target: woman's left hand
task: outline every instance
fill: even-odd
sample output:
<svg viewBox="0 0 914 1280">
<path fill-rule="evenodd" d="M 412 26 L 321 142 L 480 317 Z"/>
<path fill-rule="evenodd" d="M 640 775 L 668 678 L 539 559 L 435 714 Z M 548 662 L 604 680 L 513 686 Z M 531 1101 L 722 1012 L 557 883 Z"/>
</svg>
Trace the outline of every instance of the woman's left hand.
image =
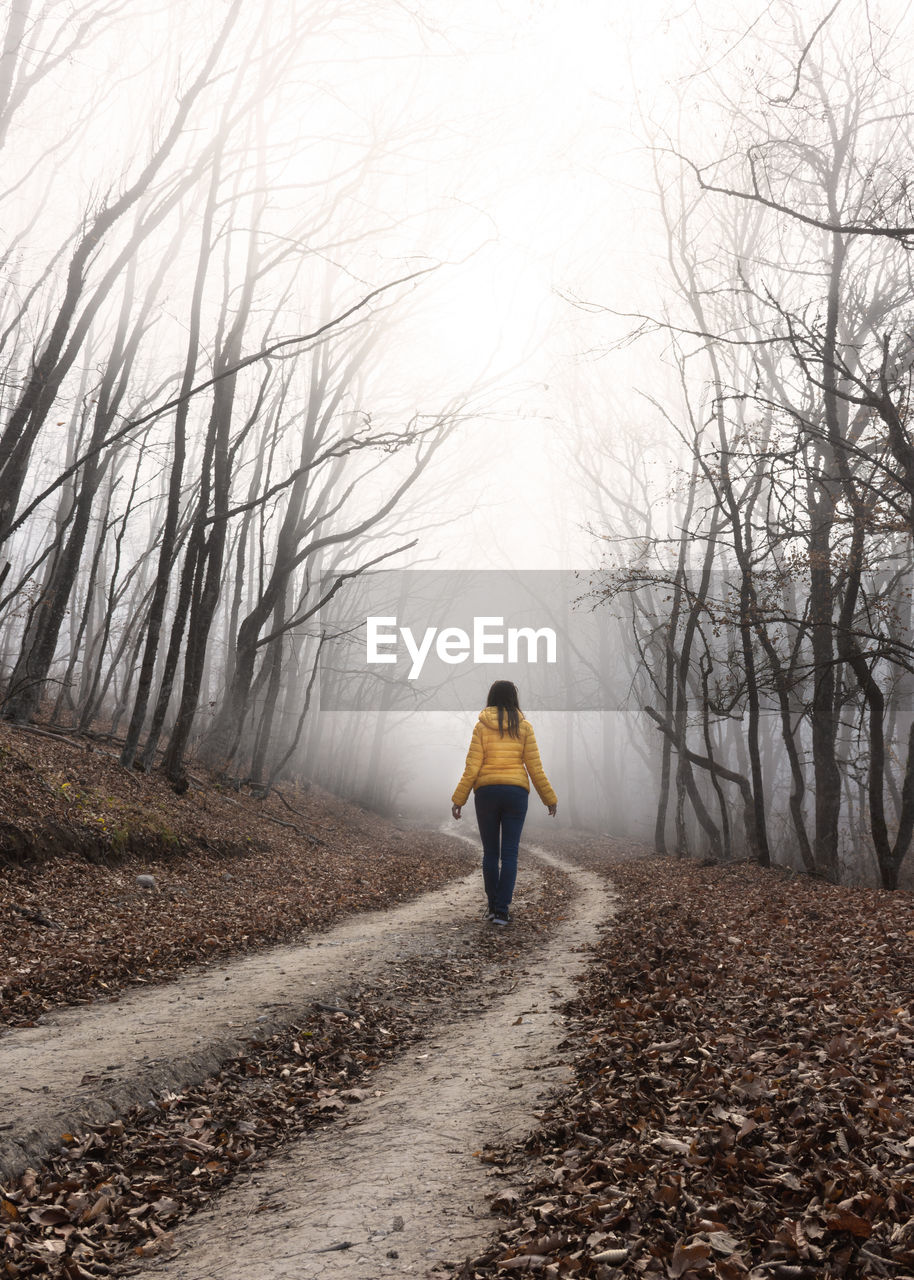
<svg viewBox="0 0 914 1280">
<path fill-rule="evenodd" d="M 459 820 L 461 818 L 461 814 L 462 806 L 454 804 L 452 806 L 452 814 L 454 818 Z"/>
</svg>

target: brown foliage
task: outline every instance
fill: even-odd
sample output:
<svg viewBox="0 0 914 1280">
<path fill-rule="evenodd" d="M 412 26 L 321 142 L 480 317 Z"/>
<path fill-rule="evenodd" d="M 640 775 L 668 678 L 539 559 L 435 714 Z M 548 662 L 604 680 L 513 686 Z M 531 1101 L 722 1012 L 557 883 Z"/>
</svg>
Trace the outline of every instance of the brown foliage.
<svg viewBox="0 0 914 1280">
<path fill-rule="evenodd" d="M 487 1254 L 463 1266 L 462 1277 L 490 1277 L 526 1268 L 548 1277 L 616 1278 L 863 1277 L 914 1275 L 914 1141 L 911 1137 L 914 1053 L 914 916 L 910 894 L 841 888 L 750 866 L 701 868 L 664 859 L 612 866 L 610 871 L 623 902 L 578 998 L 567 1009 L 577 1066 L 576 1085 L 541 1117 L 541 1127 L 514 1160 L 538 1156 L 513 1224 Z"/>
<path fill-rule="evenodd" d="M 457 1012 L 476 1012 L 515 976 L 519 959 L 537 950 L 551 923 L 566 910 L 567 890 L 561 874 L 547 870 L 537 899 L 526 901 L 522 920 L 503 933 L 475 919 L 429 954 L 409 957 L 389 966 L 386 975 L 339 993 L 339 1009 L 315 1003 L 308 1018 L 278 1034 L 248 1042 L 245 1051 L 226 1061 L 218 1072 L 195 1087 L 154 1096 L 112 1123 L 61 1135 L 60 1153 L 0 1190 L 0 1277 L 53 1277 L 68 1280 L 125 1274 L 127 1262 L 169 1250 L 172 1229 L 239 1174 L 256 1167 L 285 1140 L 334 1120 L 370 1096 L 375 1069 L 420 1038 L 425 1027 Z"/>
<path fill-rule="evenodd" d="M 0 1023 L 27 1025 L 48 1008 L 112 996 L 127 985 L 161 980 L 193 964 L 296 937 L 326 927 L 347 913 L 390 904 L 436 887 L 469 869 L 476 860 L 470 847 L 435 833 L 410 831 L 313 787 L 261 800 L 199 784 L 179 798 L 160 776 L 132 775 L 100 751 L 28 735 L 0 726 L 0 815 L 31 842 L 24 858 L 0 867 Z M 155 876 L 156 890 L 139 889 L 135 877 L 143 873 Z M 110 833 L 125 832 L 122 850 Z"/>
</svg>

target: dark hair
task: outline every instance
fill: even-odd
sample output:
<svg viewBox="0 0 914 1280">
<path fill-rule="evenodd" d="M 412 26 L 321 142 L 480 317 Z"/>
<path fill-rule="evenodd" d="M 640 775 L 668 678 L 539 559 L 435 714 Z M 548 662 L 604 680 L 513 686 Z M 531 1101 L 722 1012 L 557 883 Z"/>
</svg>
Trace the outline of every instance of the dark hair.
<svg viewBox="0 0 914 1280">
<path fill-rule="evenodd" d="M 498 707 L 498 722 L 500 736 L 504 736 L 504 725 L 506 719 L 509 736 L 519 738 L 519 729 L 520 713 L 517 688 L 512 682 L 505 680 L 493 682 L 487 696 L 487 706 Z"/>
</svg>

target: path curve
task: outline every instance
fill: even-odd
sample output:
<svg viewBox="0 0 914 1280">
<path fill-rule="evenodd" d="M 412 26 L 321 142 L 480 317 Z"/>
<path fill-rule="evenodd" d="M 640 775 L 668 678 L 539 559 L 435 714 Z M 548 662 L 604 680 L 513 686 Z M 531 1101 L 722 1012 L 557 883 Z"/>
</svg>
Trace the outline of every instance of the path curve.
<svg viewBox="0 0 914 1280">
<path fill-rule="evenodd" d="M 445 932 L 479 911 L 482 896 L 480 874 L 476 871 L 396 908 L 362 913 L 301 943 L 281 945 L 184 974 L 168 983 L 128 991 L 115 1000 L 51 1011 L 34 1027 L 11 1030 L 0 1039 L 0 1176 L 12 1177 L 59 1144 L 62 1132 L 113 1119 L 131 1105 L 147 1101 L 151 1093 L 188 1086 L 214 1072 L 252 1036 L 263 1037 L 292 1023 L 316 1001 L 381 971 L 393 955 L 403 958 L 435 949 Z"/>
<path fill-rule="evenodd" d="M 601 925 L 613 915 L 615 896 L 606 881 L 539 848 L 524 848 L 569 875 L 578 891 L 567 918 L 558 926 L 546 947 L 522 965 L 515 985 L 476 1016 L 436 1029 L 425 1042 L 372 1077 L 375 1096 L 345 1118 L 296 1142 L 177 1230 L 173 1254 L 141 1265 L 140 1276 L 160 1280 L 372 1280 L 389 1275 L 425 1276 L 433 1264 L 477 1252 L 497 1229 L 488 1199 L 504 1185 L 478 1157 L 483 1144 L 508 1144 L 530 1131 L 534 1107 L 546 1091 L 568 1079 L 570 1068 L 560 1048 L 565 1033 L 556 1007 L 569 997 Z"/>
</svg>

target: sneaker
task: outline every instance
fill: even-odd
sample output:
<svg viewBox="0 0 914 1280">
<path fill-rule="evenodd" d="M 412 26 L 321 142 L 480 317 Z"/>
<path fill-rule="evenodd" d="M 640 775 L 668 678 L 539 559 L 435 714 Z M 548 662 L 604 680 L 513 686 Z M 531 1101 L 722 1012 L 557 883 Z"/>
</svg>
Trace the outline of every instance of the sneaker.
<svg viewBox="0 0 914 1280">
<path fill-rule="evenodd" d="M 507 910 L 497 910 L 493 912 L 492 919 L 493 924 L 501 926 L 508 926 L 511 922 L 511 918 Z"/>
<path fill-rule="evenodd" d="M 494 917 L 495 913 L 494 908 L 488 905 L 484 914 L 484 919 L 487 921 L 492 921 Z"/>
</svg>

